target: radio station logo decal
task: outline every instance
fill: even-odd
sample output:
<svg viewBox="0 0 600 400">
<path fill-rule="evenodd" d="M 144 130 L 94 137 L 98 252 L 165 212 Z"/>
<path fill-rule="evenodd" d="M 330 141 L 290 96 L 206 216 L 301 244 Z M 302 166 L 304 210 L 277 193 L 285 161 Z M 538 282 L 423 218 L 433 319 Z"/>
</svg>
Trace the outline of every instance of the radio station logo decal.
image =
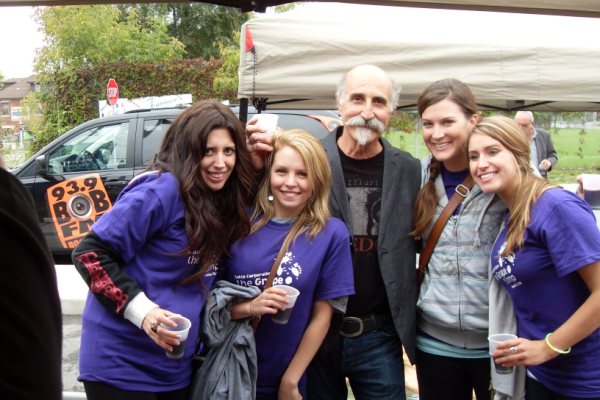
<svg viewBox="0 0 600 400">
<path fill-rule="evenodd" d="M 51 216 L 61 244 L 65 248 L 72 249 L 76 247 L 79 242 L 91 229 L 92 224 L 102 215 L 113 207 L 99 174 L 95 173 L 81 176 L 57 183 L 47 189 L 47 198 Z"/>
</svg>

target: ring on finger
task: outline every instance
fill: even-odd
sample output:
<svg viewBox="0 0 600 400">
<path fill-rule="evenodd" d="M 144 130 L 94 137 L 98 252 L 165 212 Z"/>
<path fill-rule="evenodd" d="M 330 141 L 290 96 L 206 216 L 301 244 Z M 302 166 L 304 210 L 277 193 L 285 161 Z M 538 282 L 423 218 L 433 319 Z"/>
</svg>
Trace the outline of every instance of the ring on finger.
<svg viewBox="0 0 600 400">
<path fill-rule="evenodd" d="M 158 328 L 160 325 L 160 323 L 158 322 L 154 322 L 152 323 L 150 328 L 152 332 L 157 333 Z"/>
<path fill-rule="evenodd" d="M 509 349 L 512 354 L 516 354 L 518 351 L 518 347 L 516 346 L 511 346 L 513 347 L 509 347 L 511 348 Z"/>
</svg>

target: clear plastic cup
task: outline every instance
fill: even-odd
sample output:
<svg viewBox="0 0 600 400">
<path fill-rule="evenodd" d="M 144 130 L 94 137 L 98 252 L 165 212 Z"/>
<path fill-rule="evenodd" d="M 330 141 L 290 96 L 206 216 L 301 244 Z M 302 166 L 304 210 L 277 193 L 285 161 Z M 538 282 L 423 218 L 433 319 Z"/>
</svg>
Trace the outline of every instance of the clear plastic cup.
<svg viewBox="0 0 600 400">
<path fill-rule="evenodd" d="M 489 352 L 491 356 L 496 348 L 498 344 L 508 340 L 515 339 L 518 337 L 515 334 L 501 333 L 499 334 L 493 334 L 488 337 L 489 345 Z M 508 374 L 513 371 L 513 367 L 505 367 L 495 362 L 494 359 L 495 368 L 497 373 L 502 374 Z"/>
<path fill-rule="evenodd" d="M 582 174 L 582 183 L 584 198 L 587 203 L 594 209 L 600 209 L 600 174 Z"/>
<path fill-rule="evenodd" d="M 174 315 L 167 317 L 177 324 L 175 327 L 169 326 L 162 324 L 163 329 L 178 333 L 180 336 L 180 344 L 176 346 L 172 346 L 173 350 L 169 352 L 170 351 L 165 351 L 167 357 L 171 359 L 179 359 L 183 357 L 184 353 L 185 343 L 187 339 L 189 331 L 191 327 L 191 321 L 188 319 L 180 315 Z"/>
<path fill-rule="evenodd" d="M 286 324 L 289 320 L 292 310 L 295 304 L 296 300 L 300 293 L 296 288 L 286 285 L 273 285 L 273 288 L 284 290 L 287 292 L 287 297 L 290 302 L 286 305 L 286 309 L 278 312 L 274 315 L 272 317 L 273 322 L 280 324 Z"/>
</svg>

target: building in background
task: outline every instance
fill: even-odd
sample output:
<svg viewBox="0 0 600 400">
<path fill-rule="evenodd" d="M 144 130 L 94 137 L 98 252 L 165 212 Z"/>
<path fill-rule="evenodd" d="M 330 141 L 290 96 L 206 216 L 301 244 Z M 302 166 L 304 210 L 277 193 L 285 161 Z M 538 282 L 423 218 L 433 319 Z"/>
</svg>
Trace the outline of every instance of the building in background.
<svg viewBox="0 0 600 400">
<path fill-rule="evenodd" d="M 22 123 L 23 116 L 22 113 L 22 101 L 27 95 L 33 91 L 38 91 L 39 87 L 35 80 L 35 74 L 24 78 L 6 79 L 0 84 L 0 136 L 5 142 L 22 142 L 24 127 Z"/>
</svg>

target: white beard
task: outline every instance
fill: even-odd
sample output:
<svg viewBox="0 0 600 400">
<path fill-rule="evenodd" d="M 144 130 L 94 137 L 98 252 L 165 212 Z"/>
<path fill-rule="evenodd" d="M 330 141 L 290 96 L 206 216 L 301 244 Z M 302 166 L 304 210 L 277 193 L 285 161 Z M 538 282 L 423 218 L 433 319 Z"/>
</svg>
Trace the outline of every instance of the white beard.
<svg viewBox="0 0 600 400">
<path fill-rule="evenodd" d="M 360 127 L 356 127 L 355 130 L 355 138 L 360 146 L 364 146 L 371 138 L 373 134 L 371 129 Z"/>
</svg>

